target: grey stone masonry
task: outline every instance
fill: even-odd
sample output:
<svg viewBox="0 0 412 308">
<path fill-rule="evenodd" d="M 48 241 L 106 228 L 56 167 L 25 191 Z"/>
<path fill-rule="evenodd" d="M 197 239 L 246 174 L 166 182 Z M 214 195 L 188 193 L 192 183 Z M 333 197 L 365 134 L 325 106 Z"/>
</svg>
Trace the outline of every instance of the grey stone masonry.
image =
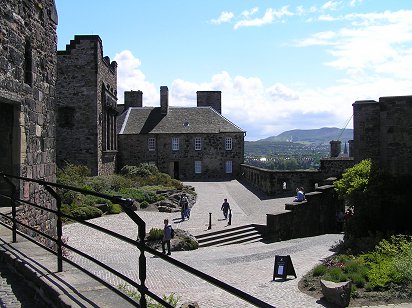
<svg viewBox="0 0 412 308">
<path fill-rule="evenodd" d="M 101 38 L 96 35 L 78 35 L 66 46 L 66 50 L 57 52 L 58 58 L 57 66 L 58 72 L 56 101 L 57 113 L 57 165 L 62 168 L 66 162 L 85 165 L 91 169 L 93 175 L 105 175 L 115 173 L 117 149 L 116 124 L 117 90 L 117 63 L 103 56 L 103 48 Z"/>
<path fill-rule="evenodd" d="M 57 38 L 56 34 L 57 18 L 57 11 L 53 0 L 11 0 L 0 2 L 0 104 L 0 171 L 15 175 L 54 182 L 56 173 L 55 158 L 55 108 L 54 104 L 56 76 L 56 52 Z M 24 222 L 53 236 L 55 221 L 52 215 L 44 211 L 23 207 L 19 213 Z M 19 181 L 19 188 L 20 198 L 30 202 L 38 201 L 40 205 L 52 208 L 54 204 L 53 200 L 37 184 Z M 0 187 L 0 191 L 4 193 L 9 192 L 9 188 L 2 183 Z M 4 199 L 0 198 L 0 206 L 8 205 Z"/>
<path fill-rule="evenodd" d="M 354 157 L 356 163 L 364 159 L 369 158 L 387 173 L 393 176 L 412 176 L 412 140 L 411 136 L 412 128 L 412 96 L 394 96 L 392 97 L 383 97 L 379 98 L 379 102 L 371 100 L 357 101 L 353 104 L 354 122 Z"/>
</svg>

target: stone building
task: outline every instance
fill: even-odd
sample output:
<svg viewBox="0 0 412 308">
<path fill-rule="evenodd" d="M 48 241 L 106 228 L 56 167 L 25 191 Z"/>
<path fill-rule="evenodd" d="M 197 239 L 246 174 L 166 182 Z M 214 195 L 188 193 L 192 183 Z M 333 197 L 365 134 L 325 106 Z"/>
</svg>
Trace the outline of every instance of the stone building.
<svg viewBox="0 0 412 308">
<path fill-rule="evenodd" d="M 161 172 L 167 173 L 174 178 L 182 180 L 213 179 L 231 178 L 239 174 L 244 154 L 244 140 L 245 132 L 220 114 L 221 106 L 221 91 L 201 91 L 197 92 L 198 107 L 173 107 L 168 105 L 168 88 L 164 86 L 160 88 L 160 107 L 143 107 L 141 91 L 125 92 L 125 109 L 118 119 L 118 165 L 119 169 L 126 165 L 136 165 L 140 163 L 151 163 L 156 165 Z"/>
<path fill-rule="evenodd" d="M 54 182 L 56 173 L 55 158 L 55 123 L 54 102 L 56 75 L 56 49 L 57 43 L 56 28 L 58 20 L 54 0 L 9 0 L 1 1 L 0 10 L 0 155 L 0 171 L 8 174 Z M 27 200 L 37 200 L 42 206 L 53 207 L 53 202 L 48 195 L 38 185 L 32 182 L 20 181 L 20 198 Z M 20 213 L 27 218 L 28 223 L 36 228 L 41 228 L 46 232 L 53 233 L 55 222 L 54 215 L 40 211 L 32 212 L 24 207 Z M 1 193 L 7 193 L 8 189 L 0 180 L 0 189 Z M 0 205 L 7 205 L 7 200 L 0 198 Z"/>
<path fill-rule="evenodd" d="M 381 97 L 378 102 L 373 100 L 356 101 L 353 105 L 354 123 L 354 134 L 353 155 L 356 163 L 364 159 L 369 158 L 387 173 L 395 177 L 412 175 L 412 96 L 394 96 L 392 97 Z"/>
<path fill-rule="evenodd" d="M 58 167 L 62 167 L 67 163 L 86 165 L 91 169 L 92 175 L 103 175 L 114 174 L 116 167 L 117 143 L 116 133 L 117 77 L 117 63 L 103 56 L 103 47 L 101 38 L 97 35 L 76 35 L 74 39 L 66 46 L 66 50 L 57 52 L 57 73 L 56 96 L 57 123 L 56 132 L 56 157 Z"/>
</svg>

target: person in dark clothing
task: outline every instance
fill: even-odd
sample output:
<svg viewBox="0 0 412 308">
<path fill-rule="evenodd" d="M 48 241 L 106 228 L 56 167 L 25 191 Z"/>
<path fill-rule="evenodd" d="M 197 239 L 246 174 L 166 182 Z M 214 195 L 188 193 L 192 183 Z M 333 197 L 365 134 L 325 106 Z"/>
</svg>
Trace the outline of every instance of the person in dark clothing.
<svg viewBox="0 0 412 308">
<path fill-rule="evenodd" d="M 226 219 L 227 219 L 229 210 L 230 210 L 230 206 L 229 203 L 228 203 L 226 198 L 225 198 L 223 203 L 221 207 L 222 212 L 223 210 L 223 214 L 225 218 Z"/>
<path fill-rule="evenodd" d="M 188 213 L 189 207 L 189 203 L 188 198 L 185 193 L 183 193 L 180 199 L 179 203 L 181 207 L 181 218 L 183 222 L 187 216 L 188 220 L 190 216 L 190 214 Z"/>
<path fill-rule="evenodd" d="M 165 245 L 167 245 L 168 255 L 171 255 L 170 241 L 172 237 L 172 227 L 169 223 L 168 219 L 165 219 L 164 222 L 163 236 L 162 243 L 162 251 L 164 255 L 166 252 Z"/>
</svg>

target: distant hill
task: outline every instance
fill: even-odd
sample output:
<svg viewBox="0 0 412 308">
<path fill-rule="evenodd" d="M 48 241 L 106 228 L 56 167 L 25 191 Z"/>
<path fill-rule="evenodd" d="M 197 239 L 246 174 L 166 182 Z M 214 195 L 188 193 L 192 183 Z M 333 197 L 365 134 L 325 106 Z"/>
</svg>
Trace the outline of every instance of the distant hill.
<svg viewBox="0 0 412 308">
<path fill-rule="evenodd" d="M 332 140 L 341 140 L 343 144 L 345 141 L 353 139 L 353 129 L 345 129 L 342 133 L 342 130 L 338 128 L 329 128 L 326 127 L 318 129 L 310 129 L 306 130 L 298 129 L 286 131 L 276 136 L 272 136 L 264 139 L 259 140 L 256 142 L 287 142 L 311 144 L 328 144 Z"/>
</svg>

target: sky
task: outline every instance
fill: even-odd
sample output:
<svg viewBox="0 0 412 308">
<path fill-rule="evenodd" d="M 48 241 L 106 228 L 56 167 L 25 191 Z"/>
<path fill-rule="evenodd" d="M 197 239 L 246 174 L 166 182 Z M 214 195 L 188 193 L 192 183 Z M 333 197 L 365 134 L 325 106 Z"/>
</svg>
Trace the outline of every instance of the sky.
<svg viewBox="0 0 412 308">
<path fill-rule="evenodd" d="M 247 132 L 245 140 L 253 141 L 277 135 L 284 131 L 295 129 L 312 129 L 324 127 L 352 128 L 352 104 L 358 100 L 377 100 L 384 96 L 412 95 L 412 0 L 337 0 L 328 1 L 302 0 L 298 1 L 268 0 L 257 1 L 247 0 L 152 0 L 148 1 L 136 0 L 55 0 L 59 18 L 57 29 L 59 50 L 63 50 L 75 35 L 98 34 L 103 41 L 103 54 L 118 63 L 118 104 L 122 104 L 124 91 L 143 90 L 143 106 L 160 106 L 160 86 L 169 86 L 169 106 L 196 106 L 196 91 L 216 90 L 222 92 L 222 115 Z"/>
</svg>

